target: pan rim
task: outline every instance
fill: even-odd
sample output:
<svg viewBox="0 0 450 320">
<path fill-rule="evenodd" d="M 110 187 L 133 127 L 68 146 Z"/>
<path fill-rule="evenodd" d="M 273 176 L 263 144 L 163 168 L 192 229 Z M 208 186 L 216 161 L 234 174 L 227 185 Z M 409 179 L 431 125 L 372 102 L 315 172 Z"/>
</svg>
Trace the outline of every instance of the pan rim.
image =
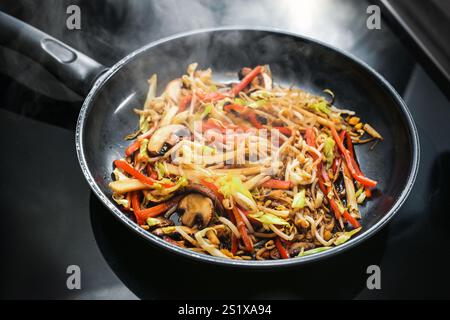
<svg viewBox="0 0 450 320">
<path fill-rule="evenodd" d="M 75 135 L 77 155 L 81 169 L 91 189 L 103 204 L 123 223 L 140 236 L 148 240 L 155 245 L 174 253 L 198 261 L 225 266 L 264 269 L 276 266 L 280 267 L 297 266 L 325 259 L 348 250 L 370 238 L 384 227 L 392 219 L 402 206 L 408 197 L 414 185 L 419 170 L 420 154 L 420 147 L 418 131 L 413 118 L 405 102 L 388 81 L 370 66 L 350 53 L 318 40 L 302 35 L 276 28 L 241 26 L 228 26 L 224 27 L 201 29 L 175 34 L 150 43 L 130 53 L 99 77 L 86 97 L 79 114 Z M 187 250 L 171 244 L 141 228 L 113 204 L 111 200 L 104 194 L 96 183 L 90 171 L 85 158 L 83 140 L 84 128 L 92 102 L 101 89 L 115 73 L 130 61 L 139 55 L 152 48 L 172 40 L 195 35 L 216 32 L 220 31 L 263 32 L 287 36 L 313 43 L 340 54 L 353 62 L 373 77 L 389 92 L 405 119 L 412 146 L 412 158 L 407 181 L 401 193 L 394 203 L 392 207 L 379 221 L 356 238 L 351 239 L 346 243 L 323 252 L 308 256 L 287 259 L 258 261 L 254 260 L 234 260 L 211 256 Z"/>
</svg>

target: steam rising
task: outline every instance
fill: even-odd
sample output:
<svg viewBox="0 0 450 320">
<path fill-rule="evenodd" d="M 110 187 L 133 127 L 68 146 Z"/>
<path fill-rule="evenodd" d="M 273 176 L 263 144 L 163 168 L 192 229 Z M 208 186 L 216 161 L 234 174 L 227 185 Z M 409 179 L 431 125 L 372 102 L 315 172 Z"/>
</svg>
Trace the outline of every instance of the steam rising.
<svg viewBox="0 0 450 320">
<path fill-rule="evenodd" d="M 83 52 L 106 65 L 111 65 L 127 54 L 152 41 L 177 33 L 196 29 L 231 25 L 268 27 L 281 29 L 309 36 L 348 50 L 354 46 L 358 39 L 354 38 L 353 30 L 356 24 L 365 24 L 365 14 L 366 4 L 360 1 L 312 0 L 230 0 L 224 1 L 202 0 L 189 1 L 171 0 L 158 1 L 128 0 L 106 0 L 101 3 L 97 1 L 82 0 L 76 1 L 62 0 L 31 1 L 27 0 L 12 8 L 13 1 L 0 3 L 0 9 L 22 18 L 31 24 Z M 1 71 L 9 74 L 34 90 L 58 99 L 72 100 L 77 98 L 55 82 L 57 81 L 40 67 L 24 58 L 0 49 L 0 60 L 4 61 Z M 70 31 L 66 29 L 66 7 L 72 4 L 80 5 L 82 17 L 82 31 Z M 16 71 L 24 69 L 28 70 L 26 76 Z"/>
</svg>

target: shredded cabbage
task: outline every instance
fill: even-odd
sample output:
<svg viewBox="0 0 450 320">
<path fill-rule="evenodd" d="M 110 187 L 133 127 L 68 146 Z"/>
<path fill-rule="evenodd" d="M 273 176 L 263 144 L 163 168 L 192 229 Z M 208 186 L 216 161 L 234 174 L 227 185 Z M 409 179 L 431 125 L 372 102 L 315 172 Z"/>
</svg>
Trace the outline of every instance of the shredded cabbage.
<svg viewBox="0 0 450 320">
<path fill-rule="evenodd" d="M 330 110 L 326 101 L 319 101 L 321 102 L 317 102 L 311 105 L 311 108 L 317 112 L 321 112 L 327 114 L 327 115 L 330 114 L 331 110 Z"/>
<path fill-rule="evenodd" d="M 125 198 L 123 194 L 116 194 L 115 192 L 112 196 L 113 199 L 116 203 L 125 207 L 129 207 L 129 201 Z"/>
<path fill-rule="evenodd" d="M 289 223 L 285 220 L 275 215 L 269 213 L 265 213 L 263 214 L 249 214 L 250 217 L 266 225 L 288 225 Z"/>
<path fill-rule="evenodd" d="M 350 238 L 361 230 L 361 226 L 360 228 L 358 228 L 348 232 L 344 232 L 339 235 L 334 242 L 335 245 L 337 246 L 342 244 L 349 240 Z"/>
<path fill-rule="evenodd" d="M 307 190 L 303 189 L 295 195 L 292 203 L 292 207 L 295 208 L 300 208 L 300 209 L 304 207 L 305 205 L 305 195 L 306 191 Z"/>
<path fill-rule="evenodd" d="M 143 114 L 143 115 L 140 116 L 139 124 L 140 132 L 143 133 L 147 132 L 149 129 L 149 122 L 147 120 L 147 116 Z"/>
<path fill-rule="evenodd" d="M 159 225 L 161 221 L 159 219 L 150 217 L 147 220 L 147 225 L 151 227 L 154 226 Z"/>
<path fill-rule="evenodd" d="M 141 142 L 139 153 L 139 156 L 141 160 L 148 160 L 149 158 L 147 149 L 148 147 L 149 140 L 147 139 L 143 139 Z"/>
<path fill-rule="evenodd" d="M 157 162 L 155 165 L 155 169 L 157 173 L 159 181 L 160 180 L 166 175 L 167 169 L 166 171 L 166 166 L 162 163 L 161 162 Z"/>
<path fill-rule="evenodd" d="M 156 191 L 155 189 L 154 195 L 168 195 L 178 190 L 179 189 L 188 185 L 188 179 L 184 176 L 180 176 L 174 186 L 167 188 L 162 188 L 161 184 L 173 182 L 171 180 L 164 178 L 166 179 L 159 180 L 157 184 L 156 182 L 154 185 L 159 185 L 159 186 Z"/>
<path fill-rule="evenodd" d="M 333 247 L 320 247 L 318 248 L 317 248 L 305 251 L 299 253 L 298 257 L 306 256 L 318 253 L 331 249 Z"/>
<path fill-rule="evenodd" d="M 357 200 L 357 203 L 360 204 L 364 202 L 366 198 L 366 193 L 363 191 L 365 191 L 364 188 L 360 188 L 356 193 L 355 196 Z"/>
<path fill-rule="evenodd" d="M 194 120 L 202 120 L 213 110 L 214 106 L 215 105 L 208 103 L 210 104 L 205 104 L 205 106 L 204 110 L 200 112 L 200 111 L 194 115 Z"/>
<path fill-rule="evenodd" d="M 256 211 L 256 203 L 254 200 L 252 195 L 248 189 L 244 185 L 239 177 L 228 174 L 228 175 L 222 177 L 217 181 L 220 186 L 219 191 L 226 197 L 233 197 L 236 202 L 241 205 L 246 209 L 252 211 Z"/>
<path fill-rule="evenodd" d="M 325 158 L 327 162 L 327 170 L 332 165 L 334 158 L 334 153 L 335 141 L 331 137 L 327 137 L 324 142 L 324 145 L 323 152 L 325 156 Z"/>
<path fill-rule="evenodd" d="M 243 106 L 247 106 L 255 109 L 264 106 L 267 102 L 268 101 L 262 100 L 255 101 L 253 102 L 247 101 L 241 98 L 235 98 L 234 101 L 235 104 L 238 104 Z"/>
</svg>

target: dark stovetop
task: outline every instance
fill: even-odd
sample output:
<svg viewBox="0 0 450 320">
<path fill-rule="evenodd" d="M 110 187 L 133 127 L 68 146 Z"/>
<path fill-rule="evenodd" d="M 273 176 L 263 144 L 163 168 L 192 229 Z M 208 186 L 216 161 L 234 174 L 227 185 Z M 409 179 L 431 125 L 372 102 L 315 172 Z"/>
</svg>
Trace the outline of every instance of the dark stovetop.
<svg viewBox="0 0 450 320">
<path fill-rule="evenodd" d="M 188 1 L 39 1 L 2 1 L 0 8 L 28 22 L 79 49 L 106 65 L 111 65 L 122 56 L 148 42 L 176 32 L 219 25 L 249 25 L 272 26 L 310 36 L 347 50 L 368 63 L 385 76 L 405 99 L 416 121 L 421 141 L 421 160 L 418 178 L 410 197 L 390 224 L 374 237 L 355 249 L 322 262 L 288 270 L 254 271 L 232 270 L 191 262 L 151 247 L 148 243 L 138 238 L 115 219 L 92 194 L 80 170 L 75 151 L 73 130 L 81 100 L 34 63 L 0 47 L 0 143 L 3 151 L 0 160 L 0 209 L 3 221 L 0 225 L 0 298 L 114 299 L 159 298 L 449 298 L 450 277 L 447 270 L 450 240 L 448 236 L 450 203 L 450 143 L 448 139 L 449 104 L 437 87 L 416 62 L 414 53 L 407 50 L 383 20 L 381 30 L 367 30 L 366 21 L 366 1 L 296 1 L 276 2 L 268 0 L 213 2 L 204 0 Z M 82 31 L 65 30 L 65 7 L 78 2 L 82 13 Z M 366 286 L 366 267 L 375 264 L 381 267 L 382 290 L 368 290 Z M 67 265 L 80 265 L 82 290 L 69 291 L 66 286 Z M 213 287 L 204 287 L 212 281 L 218 283 Z"/>
</svg>

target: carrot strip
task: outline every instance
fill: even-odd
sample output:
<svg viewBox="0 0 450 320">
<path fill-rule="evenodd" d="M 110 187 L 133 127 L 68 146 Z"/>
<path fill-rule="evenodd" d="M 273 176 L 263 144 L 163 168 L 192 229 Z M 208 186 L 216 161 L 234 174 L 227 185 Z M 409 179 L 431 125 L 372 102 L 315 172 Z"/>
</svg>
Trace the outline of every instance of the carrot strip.
<svg viewBox="0 0 450 320">
<path fill-rule="evenodd" d="M 182 196 L 178 196 L 168 200 L 165 202 L 147 209 L 141 209 L 139 215 L 145 222 L 148 218 L 157 216 L 165 212 L 171 208 L 178 203 Z"/>
<path fill-rule="evenodd" d="M 375 187 L 377 184 L 377 182 L 368 178 L 363 175 L 358 173 L 353 165 L 350 155 L 348 151 L 343 144 L 335 128 L 330 126 L 329 128 L 330 128 L 332 135 L 337 145 L 347 164 L 349 170 L 355 180 L 359 182 L 366 187 Z"/>
<path fill-rule="evenodd" d="M 137 192 L 133 192 L 131 196 L 131 202 L 134 215 L 135 215 L 136 221 L 137 224 L 140 225 L 144 224 L 145 222 L 141 217 L 140 213 L 141 211 L 140 206 L 139 195 Z"/>
<path fill-rule="evenodd" d="M 140 148 L 141 142 L 140 140 L 135 140 L 131 145 L 126 148 L 125 153 L 125 154 L 127 157 L 130 156 Z"/>
<path fill-rule="evenodd" d="M 133 210 L 136 220 L 137 224 L 141 225 L 145 224 L 148 218 L 157 216 L 163 213 L 168 210 L 179 202 L 181 196 L 175 197 L 163 203 L 147 209 L 141 209 L 141 205 L 139 199 L 139 192 L 133 192 L 131 196 L 131 201 Z"/>
<path fill-rule="evenodd" d="M 137 170 L 132 167 L 126 162 L 122 160 L 116 160 L 115 159 L 114 164 L 117 168 L 121 169 L 135 178 L 146 184 L 150 186 L 156 183 L 160 183 L 158 181 L 146 176 Z M 168 188 L 174 186 L 174 184 L 172 183 L 163 183 L 162 186 Z"/>
<path fill-rule="evenodd" d="M 292 134 L 292 130 L 290 128 L 286 127 L 274 127 L 272 128 L 277 130 L 282 134 L 290 137 Z"/>
<path fill-rule="evenodd" d="M 237 104 L 227 104 L 229 105 L 225 105 L 223 108 L 225 112 L 235 111 L 236 112 L 244 112 L 248 109 L 246 108 L 248 107 Z"/>
<path fill-rule="evenodd" d="M 187 107 L 192 100 L 192 95 L 189 94 L 181 99 L 179 105 L 179 112 L 183 112 Z"/>
<path fill-rule="evenodd" d="M 276 238 L 275 243 L 276 246 L 278 251 L 279 251 L 280 255 L 283 259 L 289 259 L 290 257 L 288 252 L 283 246 L 281 243 L 280 238 Z"/>
<path fill-rule="evenodd" d="M 286 190 L 290 189 L 291 185 L 291 182 L 289 181 L 280 180 L 274 179 L 270 179 L 262 184 L 262 187 L 273 189 L 279 189 Z"/>
<path fill-rule="evenodd" d="M 241 82 L 231 89 L 231 94 L 235 96 L 236 95 L 241 91 L 246 88 L 257 75 L 262 72 L 262 66 L 257 66 L 248 74 L 243 78 Z"/>
<path fill-rule="evenodd" d="M 207 102 L 214 102 L 222 100 L 227 96 L 218 92 L 206 93 L 199 91 L 195 93 L 200 99 L 201 100 Z"/>
<path fill-rule="evenodd" d="M 223 195 L 219 192 L 219 189 L 214 183 L 210 182 L 203 178 L 201 178 L 200 181 L 202 185 L 203 185 L 212 191 L 218 199 L 222 202 L 224 199 Z"/>
<path fill-rule="evenodd" d="M 150 178 L 156 180 L 158 179 L 158 175 L 156 171 L 154 170 L 150 164 L 147 164 L 146 168 L 147 174 Z"/>
<path fill-rule="evenodd" d="M 248 119 L 253 126 L 258 129 L 261 129 L 265 127 L 258 121 L 256 114 L 252 111 L 247 111 L 245 114 Z"/>
<path fill-rule="evenodd" d="M 349 214 L 347 210 L 346 209 L 343 213 L 343 217 L 355 228 L 359 228 L 361 226 L 359 222 L 352 216 Z"/>
<path fill-rule="evenodd" d="M 234 217 L 235 217 L 238 229 L 239 229 L 245 247 L 248 252 L 252 252 L 253 250 L 253 244 L 248 234 L 246 226 L 242 218 L 240 211 L 240 209 L 235 205 L 233 208 Z"/>
<path fill-rule="evenodd" d="M 312 128 L 308 127 L 306 130 L 305 135 L 305 139 L 308 145 L 312 147 L 315 147 L 315 136 L 314 132 Z"/>
<path fill-rule="evenodd" d="M 232 235 L 231 252 L 234 255 L 236 255 L 238 248 L 238 239 L 233 233 Z"/>
</svg>

